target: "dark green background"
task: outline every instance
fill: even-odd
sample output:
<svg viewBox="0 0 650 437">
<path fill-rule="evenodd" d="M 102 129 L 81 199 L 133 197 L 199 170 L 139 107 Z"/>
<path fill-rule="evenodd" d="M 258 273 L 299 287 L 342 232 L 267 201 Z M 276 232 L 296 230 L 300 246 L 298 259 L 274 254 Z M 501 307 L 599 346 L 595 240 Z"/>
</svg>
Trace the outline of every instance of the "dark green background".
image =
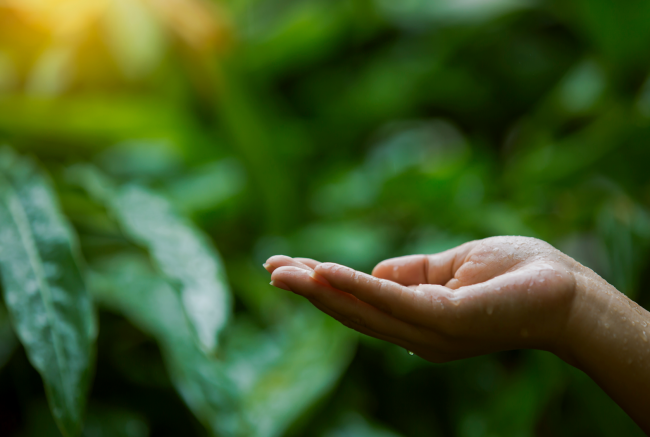
<svg viewBox="0 0 650 437">
<path fill-rule="evenodd" d="M 229 23 L 226 40 L 216 48 L 200 49 L 186 44 L 162 26 L 162 42 L 112 46 L 100 29 L 93 29 L 72 64 L 76 72 L 65 80 L 50 71 L 55 86 L 35 86 L 29 78 L 41 52 L 35 36 L 18 35 L 11 10 L 0 12 L 0 135 L 0 139 L 22 153 L 35 156 L 52 174 L 64 209 L 80 237 L 84 257 L 89 261 L 121 251 L 126 243 L 112 233 L 103 211 L 90 208 L 65 178 L 66 169 L 77 162 L 92 162 L 119 181 L 138 181 L 166 194 L 208 234 L 222 255 L 235 298 L 235 314 L 264 329 L 283 315 L 274 301 L 289 299 L 295 307 L 301 303 L 271 288 L 261 262 L 276 253 L 343 263 L 367 272 L 381 259 L 405 254 L 438 252 L 471 239 L 500 235 L 525 235 L 544 239 L 590 267 L 644 307 L 650 306 L 648 245 L 650 241 L 650 1 L 617 2 L 602 0 L 545 1 L 493 0 L 231 0 L 220 3 Z M 348 370 L 286 433 L 295 436 L 624 436 L 643 435 L 631 420 L 586 376 L 544 351 L 513 351 L 436 366 L 382 341 L 361 337 Z M 119 314 L 101 308 L 96 371 L 90 398 L 86 435 L 180 436 L 207 435 L 170 385 L 156 342 Z M 53 436 L 40 378 L 7 333 L 0 356 L 13 351 L 0 373 L 0 435 Z M 141 63 L 148 53 L 160 53 L 129 74 L 129 58 Z M 131 24 L 124 34 L 138 41 L 138 23 Z"/>
</svg>

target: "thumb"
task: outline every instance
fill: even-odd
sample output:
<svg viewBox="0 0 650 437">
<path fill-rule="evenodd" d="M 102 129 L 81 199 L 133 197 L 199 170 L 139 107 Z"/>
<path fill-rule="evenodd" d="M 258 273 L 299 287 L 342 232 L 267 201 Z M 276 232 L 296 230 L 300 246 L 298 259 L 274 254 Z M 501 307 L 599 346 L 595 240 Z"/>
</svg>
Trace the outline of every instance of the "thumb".
<svg viewBox="0 0 650 437">
<path fill-rule="evenodd" d="M 456 272 L 464 262 L 464 260 L 475 245 L 475 242 L 470 242 L 437 254 L 425 255 L 412 255 L 388 259 L 381 262 L 373 269 L 372 275 L 379 278 L 389 280 L 407 286 L 411 285 L 430 284 L 445 285 L 453 278 Z"/>
</svg>

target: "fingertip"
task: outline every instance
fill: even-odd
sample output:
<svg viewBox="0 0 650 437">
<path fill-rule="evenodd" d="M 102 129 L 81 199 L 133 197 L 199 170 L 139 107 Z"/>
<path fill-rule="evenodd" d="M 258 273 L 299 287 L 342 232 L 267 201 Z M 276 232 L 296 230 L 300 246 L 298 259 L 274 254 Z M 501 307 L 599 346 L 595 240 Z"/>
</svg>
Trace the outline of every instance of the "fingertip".
<svg viewBox="0 0 650 437">
<path fill-rule="evenodd" d="M 270 283 L 272 286 L 283 289 L 287 291 L 291 291 L 292 292 L 291 288 L 285 283 L 279 280 L 272 280 Z"/>
<path fill-rule="evenodd" d="M 303 270 L 311 271 L 313 269 L 311 267 L 295 259 L 288 256 L 282 255 L 275 255 L 270 257 L 264 265 L 265 269 L 272 273 L 278 268 L 290 266 L 302 269 Z"/>
<path fill-rule="evenodd" d="M 386 279 L 390 279 L 393 268 L 391 264 L 391 260 L 384 260 L 377 264 L 373 269 L 371 275 L 379 278 Z"/>
<path fill-rule="evenodd" d="M 327 286 L 331 286 L 329 282 L 323 276 L 318 273 L 314 271 L 313 270 L 310 274 L 310 277 L 317 282 L 323 285 Z"/>
<path fill-rule="evenodd" d="M 371 274 L 377 278 L 389 280 L 404 285 L 410 285 L 423 283 L 427 282 L 426 277 L 424 273 L 426 264 L 426 255 L 407 255 L 409 256 L 398 257 L 385 260 L 376 265 Z"/>
<path fill-rule="evenodd" d="M 291 257 L 284 255 L 274 255 L 270 257 L 269 257 L 266 262 L 265 264 L 270 264 L 272 265 L 284 262 L 291 262 L 293 259 Z"/>
<path fill-rule="evenodd" d="M 318 265 L 322 263 L 318 261 L 310 258 L 296 257 L 295 256 L 294 260 L 306 265 L 312 269 L 318 266 Z"/>
<path fill-rule="evenodd" d="M 314 271 L 315 271 L 321 274 L 326 274 L 334 271 L 339 269 L 343 267 L 342 265 L 330 262 L 324 262 L 326 263 L 322 263 L 315 267 Z"/>
<path fill-rule="evenodd" d="M 307 273 L 306 270 L 293 266 L 282 266 L 275 268 L 275 269 L 272 274 L 272 279 L 282 276 L 293 275 L 303 273 Z"/>
</svg>

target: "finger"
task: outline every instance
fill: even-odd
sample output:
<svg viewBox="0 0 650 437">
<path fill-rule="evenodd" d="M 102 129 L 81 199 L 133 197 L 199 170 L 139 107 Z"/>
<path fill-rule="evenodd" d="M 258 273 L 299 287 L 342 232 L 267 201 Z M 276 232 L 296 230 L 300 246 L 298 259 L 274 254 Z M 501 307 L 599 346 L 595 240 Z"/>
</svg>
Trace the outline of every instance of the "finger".
<svg viewBox="0 0 650 437">
<path fill-rule="evenodd" d="M 271 279 L 280 281 L 287 285 L 293 291 L 341 315 L 351 322 L 368 328 L 380 334 L 416 343 L 423 343 L 428 339 L 429 333 L 419 328 L 397 319 L 347 293 L 323 284 L 313 279 L 308 272 L 302 269 L 293 267 L 281 267 L 274 271 Z M 430 335 L 435 339 L 435 334 Z"/>
<path fill-rule="evenodd" d="M 317 301 L 311 301 L 312 304 L 321 311 L 335 319 L 345 326 L 358 332 L 378 339 L 392 343 L 411 351 L 421 348 L 418 345 L 395 337 L 384 335 L 365 326 L 363 326 L 350 320 L 321 304 Z"/>
<path fill-rule="evenodd" d="M 297 257 L 293 259 L 304 264 L 308 266 L 313 269 L 314 268 L 321 262 L 308 258 Z"/>
<path fill-rule="evenodd" d="M 360 300 L 381 310 L 407 323 L 413 323 L 423 326 L 431 326 L 439 318 L 448 318 L 450 310 L 444 311 L 454 305 L 449 301 L 454 298 L 452 290 L 439 285 L 430 285 L 424 290 L 419 287 L 407 287 L 391 281 L 377 278 L 341 265 L 330 263 L 324 263 L 316 267 L 315 273 L 327 280 L 333 287 L 353 295 Z"/>
<path fill-rule="evenodd" d="M 388 259 L 379 263 L 373 270 L 373 276 L 406 285 L 431 284 L 444 285 L 453 278 L 457 270 L 462 265 L 465 258 L 476 244 L 476 242 L 469 242 L 457 247 L 437 254 L 425 255 L 412 255 Z"/>
<path fill-rule="evenodd" d="M 276 269 L 280 267 L 287 266 L 291 266 L 301 268 L 309 271 L 313 268 L 306 264 L 301 262 L 299 259 L 295 259 L 284 255 L 276 255 L 269 258 L 263 265 L 265 269 L 271 273 Z"/>
</svg>

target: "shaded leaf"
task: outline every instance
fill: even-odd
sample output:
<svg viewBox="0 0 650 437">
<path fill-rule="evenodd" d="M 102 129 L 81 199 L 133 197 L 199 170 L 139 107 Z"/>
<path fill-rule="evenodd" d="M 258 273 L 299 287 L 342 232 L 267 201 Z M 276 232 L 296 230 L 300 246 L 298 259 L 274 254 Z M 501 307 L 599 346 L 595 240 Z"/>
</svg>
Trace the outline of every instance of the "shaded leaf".
<svg viewBox="0 0 650 437">
<path fill-rule="evenodd" d="M 92 275 L 90 279 L 91 289 L 100 303 L 123 314 L 138 327 L 156 338 L 162 350 L 169 373 L 174 385 L 190 409 L 205 426 L 216 434 L 225 436 L 246 435 L 242 430 L 243 424 L 236 410 L 235 387 L 225 375 L 222 367 L 215 357 L 208 356 L 201 351 L 193 340 L 192 330 L 183 312 L 178 295 L 168 283 L 154 272 L 143 258 L 135 256 L 120 256 L 100 264 L 98 272 Z"/>
<path fill-rule="evenodd" d="M 338 423 L 325 433 L 322 437 L 399 437 L 399 434 L 371 423 L 360 414 L 352 412 L 348 412 L 344 417 L 337 421 Z"/>
<path fill-rule="evenodd" d="M 92 290 L 100 303 L 122 313 L 140 328 L 154 336 L 160 344 L 172 381 L 188 406 L 204 425 L 216 435 L 269 437 L 281 435 L 287 428 L 334 385 L 351 359 L 354 344 L 350 334 L 334 322 L 310 309 L 297 311 L 272 331 L 264 332 L 250 326 L 239 324 L 228 332 L 225 351 L 218 358 L 207 356 L 191 341 L 191 329 L 180 308 L 178 296 L 167 283 L 150 269 L 142 258 L 122 256 L 100 264 L 99 271 L 91 277 Z"/>
<path fill-rule="evenodd" d="M 173 180 L 168 186 L 167 191 L 174 204 L 187 213 L 210 210 L 240 192 L 246 183 L 246 176 L 244 170 L 239 162 L 233 159 L 227 159 L 207 164 L 197 169 L 187 176 Z"/>
<path fill-rule="evenodd" d="M 139 244 L 148 249 L 152 258 L 159 269 L 180 291 L 182 304 L 201 345 L 207 351 L 212 352 L 216 351 L 218 334 L 227 323 L 231 305 L 229 289 L 220 256 L 207 240 L 206 236 L 188 221 L 176 213 L 168 199 L 140 185 L 128 184 L 121 187 L 115 187 L 97 171 L 89 167 L 77 167 L 75 172 L 84 186 L 99 199 L 104 202 L 119 222 L 126 234 Z"/>
<path fill-rule="evenodd" d="M 215 350 L 217 343 L 217 335 L 226 324 L 230 308 L 230 296 L 223 266 L 219 256 L 206 240 L 205 236 L 174 212 L 170 203 L 164 198 L 140 186 L 128 185 L 119 190 L 112 204 L 115 212 L 126 232 L 148 248 L 157 265 L 172 281 L 180 285 L 182 303 L 202 345 L 208 350 Z"/>
<path fill-rule="evenodd" d="M 354 352 L 355 335 L 333 320 L 311 308 L 304 308 L 296 311 L 279 326 L 273 338 L 265 341 L 274 345 L 279 352 L 274 359 L 263 368 L 256 366 L 257 375 L 249 389 L 242 390 L 242 408 L 245 416 L 252 426 L 254 431 L 252 435 L 259 437 L 273 437 L 283 435 L 288 428 L 293 423 L 321 398 L 332 389 L 349 364 Z M 230 369 L 238 371 L 243 362 L 227 363 Z M 246 363 L 252 360 L 252 350 L 244 355 Z M 232 342 L 239 342 L 241 338 L 234 338 Z"/>
<path fill-rule="evenodd" d="M 55 195 L 46 178 L 31 161 L 19 157 L 7 148 L 0 151 L 0 264 L 5 302 L 10 313 L 18 337 L 24 346 L 30 361 L 42 376 L 49 402 L 55 419 L 65 436 L 77 435 L 80 431 L 89 378 L 92 350 L 95 333 L 91 303 L 84 284 L 76 255 L 76 241 L 67 223 L 60 213 Z"/>
<path fill-rule="evenodd" d="M 119 407 L 90 403 L 82 435 L 84 437 L 147 437 L 149 433 L 149 428 L 145 419 L 138 413 Z M 46 405 L 42 402 L 37 401 L 28 407 L 26 413 L 27 428 L 21 436 L 28 437 L 61 437 L 61 434 L 52 420 Z"/>
<path fill-rule="evenodd" d="M 0 305 L 0 369 L 8 362 L 17 345 L 17 341 L 10 322 L 7 311 L 4 305 Z"/>
</svg>

